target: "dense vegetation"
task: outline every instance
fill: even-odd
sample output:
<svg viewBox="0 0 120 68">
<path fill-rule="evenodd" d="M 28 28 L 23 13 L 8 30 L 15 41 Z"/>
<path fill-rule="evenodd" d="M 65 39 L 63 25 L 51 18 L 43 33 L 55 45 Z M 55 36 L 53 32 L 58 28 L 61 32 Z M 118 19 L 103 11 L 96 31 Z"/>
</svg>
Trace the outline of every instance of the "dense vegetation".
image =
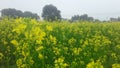
<svg viewBox="0 0 120 68">
<path fill-rule="evenodd" d="M 38 20 L 41 18 L 38 16 L 38 14 L 30 12 L 31 11 L 27 11 L 23 12 L 20 10 L 15 9 L 11 8 L 5 8 L 7 9 L 2 9 L 1 12 L 1 16 L 3 17 L 7 17 L 5 16 L 12 18 L 21 18 L 19 17 L 28 18 L 32 18 Z"/>
<path fill-rule="evenodd" d="M 100 23 L 84 22 L 78 23 L 80 22 L 75 23 L 71 23 L 63 21 L 50 23 L 51 22 L 41 21 L 39 22 L 33 19 L 26 19 L 20 18 L 18 19 L 6 19 L 0 20 L 0 68 L 120 68 L 120 23 Z"/>
</svg>

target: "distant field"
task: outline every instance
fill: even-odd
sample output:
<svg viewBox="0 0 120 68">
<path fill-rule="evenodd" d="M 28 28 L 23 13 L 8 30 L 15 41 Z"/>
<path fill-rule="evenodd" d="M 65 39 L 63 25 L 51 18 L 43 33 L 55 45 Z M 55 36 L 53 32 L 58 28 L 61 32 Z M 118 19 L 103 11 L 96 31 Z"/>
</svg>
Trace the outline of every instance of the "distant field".
<svg viewBox="0 0 120 68">
<path fill-rule="evenodd" d="M 101 23 L 83 22 L 71 23 L 63 21 L 61 22 L 52 22 L 54 23 L 42 21 L 38 22 L 36 20 L 32 19 L 25 19 L 19 18 L 21 19 L 6 19 L 0 20 L 0 68 L 120 68 L 120 23 L 113 23 L 115 22 L 107 23 Z"/>
</svg>

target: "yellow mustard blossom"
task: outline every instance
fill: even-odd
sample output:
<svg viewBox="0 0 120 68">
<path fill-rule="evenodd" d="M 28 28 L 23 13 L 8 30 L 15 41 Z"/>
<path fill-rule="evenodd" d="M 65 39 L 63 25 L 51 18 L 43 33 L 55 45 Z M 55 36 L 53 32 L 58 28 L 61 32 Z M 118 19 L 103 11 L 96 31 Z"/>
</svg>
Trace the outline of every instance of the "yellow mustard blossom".
<svg viewBox="0 0 120 68">
<path fill-rule="evenodd" d="M 52 27 L 47 25 L 46 28 L 48 31 L 52 31 L 53 30 Z"/>
<path fill-rule="evenodd" d="M 101 65 L 100 61 L 97 61 L 96 64 L 93 60 L 92 62 L 88 63 L 86 67 L 87 68 L 103 68 L 103 65 Z"/>
<path fill-rule="evenodd" d="M 55 43 L 56 45 L 57 41 L 56 37 L 53 37 L 51 34 L 50 37 L 51 43 L 52 41 L 54 45 Z"/>
<path fill-rule="evenodd" d="M 69 66 L 67 63 L 64 63 L 63 66 L 63 68 L 65 68 Z"/>
<path fill-rule="evenodd" d="M 36 40 L 36 44 L 42 44 L 43 43 L 42 40 Z"/>
<path fill-rule="evenodd" d="M 28 39 L 30 36 L 31 35 L 27 32 L 24 32 L 25 37 Z"/>
<path fill-rule="evenodd" d="M 53 53 L 54 51 L 55 55 L 59 55 L 60 53 L 60 49 L 56 47 L 53 47 Z"/>
<path fill-rule="evenodd" d="M 112 64 L 112 68 L 120 68 L 120 64 L 116 63 L 114 64 Z"/>
<path fill-rule="evenodd" d="M 36 24 L 38 22 L 34 19 L 32 19 L 31 22 L 32 24 Z"/>
<path fill-rule="evenodd" d="M 88 40 L 85 40 L 83 43 L 82 48 L 86 47 L 89 43 Z"/>
<path fill-rule="evenodd" d="M 40 30 L 41 31 L 37 31 L 35 35 L 37 37 L 36 40 L 36 44 L 42 44 L 42 40 L 44 40 L 44 38 L 46 35 L 46 33 Z M 39 30 L 39 29 L 38 28 L 38 30 Z"/>
<path fill-rule="evenodd" d="M 23 60 L 21 58 L 17 60 L 16 63 L 18 68 L 20 68 L 23 63 Z"/>
<path fill-rule="evenodd" d="M 24 31 L 24 30 L 27 26 L 24 24 L 19 24 L 17 27 L 12 30 L 12 32 L 15 32 L 19 34 L 23 31 Z"/>
<path fill-rule="evenodd" d="M 46 36 L 46 33 L 45 32 L 41 32 L 41 36 L 44 36 L 42 37 Z"/>
<path fill-rule="evenodd" d="M 111 44 L 111 42 L 108 38 L 103 36 L 103 43 L 106 44 Z"/>
<path fill-rule="evenodd" d="M 84 43 L 84 45 L 88 45 L 88 40 L 85 40 Z"/>
<path fill-rule="evenodd" d="M 55 68 L 60 68 L 58 64 L 55 64 Z"/>
<path fill-rule="evenodd" d="M 18 46 L 18 43 L 15 39 L 11 41 L 12 44 L 16 46 Z"/>
<path fill-rule="evenodd" d="M 116 53 L 111 53 L 111 56 L 116 60 L 117 60 L 117 56 Z"/>
<path fill-rule="evenodd" d="M 37 46 L 36 51 L 39 51 L 43 49 L 44 47 L 42 45 L 38 47 Z"/>
<path fill-rule="evenodd" d="M 43 59 L 44 58 L 42 54 L 40 53 L 38 56 L 39 59 Z"/>
<path fill-rule="evenodd" d="M 82 50 L 81 48 L 73 48 L 73 54 L 75 55 L 79 55 Z"/>
<path fill-rule="evenodd" d="M 27 64 L 23 64 L 19 67 L 22 68 L 27 68 Z"/>
<path fill-rule="evenodd" d="M 33 65 L 34 64 L 34 60 L 30 59 L 30 64 Z"/>
<path fill-rule="evenodd" d="M 64 57 L 61 57 L 54 61 L 55 64 L 55 68 L 65 68 L 69 66 L 67 63 L 64 63 Z"/>
<path fill-rule="evenodd" d="M 16 19 L 15 20 L 16 23 L 21 23 L 22 22 L 22 18 L 18 18 Z"/>
<path fill-rule="evenodd" d="M 39 27 L 32 28 L 30 35 L 28 33 L 25 33 L 25 35 L 26 37 L 30 37 L 32 41 L 32 39 L 35 39 L 36 40 L 36 44 L 42 44 L 42 40 L 44 40 L 44 37 L 46 36 L 46 33 L 42 31 Z M 31 36 L 30 36 L 31 35 Z"/>
<path fill-rule="evenodd" d="M 32 59 L 34 58 L 29 56 L 27 60 L 29 61 L 27 61 L 29 65 L 27 66 L 32 65 L 36 62 Z"/>
<path fill-rule="evenodd" d="M 39 36 L 38 35 L 38 40 L 44 40 L 44 38 L 46 35 L 46 33 L 45 32 L 41 32 Z"/>
<path fill-rule="evenodd" d="M 74 38 L 72 38 L 68 40 L 69 45 L 70 44 L 72 44 L 76 43 L 76 39 Z"/>
<path fill-rule="evenodd" d="M 34 36 L 38 36 L 40 34 L 41 30 L 39 27 L 33 27 L 31 31 Z"/>
<path fill-rule="evenodd" d="M 29 52 L 22 51 L 22 55 L 25 57 L 29 56 Z"/>
<path fill-rule="evenodd" d="M 63 63 L 64 61 L 64 57 L 61 57 L 56 60 L 55 59 L 55 63 Z"/>
<path fill-rule="evenodd" d="M 1 52 L 0 55 L 0 61 L 4 56 Z"/>
</svg>

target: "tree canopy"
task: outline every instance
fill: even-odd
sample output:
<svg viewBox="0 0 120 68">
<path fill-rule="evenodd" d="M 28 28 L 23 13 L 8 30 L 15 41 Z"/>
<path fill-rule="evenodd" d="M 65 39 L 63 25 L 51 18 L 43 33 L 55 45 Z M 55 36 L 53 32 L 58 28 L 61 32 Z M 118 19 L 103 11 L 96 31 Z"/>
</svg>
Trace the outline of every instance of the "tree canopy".
<svg viewBox="0 0 120 68">
<path fill-rule="evenodd" d="M 54 6 L 50 4 L 51 5 L 48 5 L 44 6 L 42 16 L 44 20 L 51 21 L 60 20 L 61 19 L 60 10 L 59 10 Z"/>
<path fill-rule="evenodd" d="M 35 13 L 33 13 L 29 11 L 22 12 L 22 11 L 10 8 L 6 8 L 8 9 L 2 9 L 1 12 L 2 17 L 6 16 L 14 18 L 25 17 L 30 18 L 39 19 L 39 16 Z"/>
<path fill-rule="evenodd" d="M 73 21 L 79 21 L 77 20 L 86 21 L 93 21 L 95 19 L 92 17 L 90 17 L 86 14 L 84 14 L 80 16 L 79 15 L 75 15 L 70 19 Z"/>
<path fill-rule="evenodd" d="M 24 17 L 30 18 L 39 19 L 39 16 L 35 13 L 33 13 L 29 11 L 25 11 L 23 14 L 23 18 Z"/>
</svg>

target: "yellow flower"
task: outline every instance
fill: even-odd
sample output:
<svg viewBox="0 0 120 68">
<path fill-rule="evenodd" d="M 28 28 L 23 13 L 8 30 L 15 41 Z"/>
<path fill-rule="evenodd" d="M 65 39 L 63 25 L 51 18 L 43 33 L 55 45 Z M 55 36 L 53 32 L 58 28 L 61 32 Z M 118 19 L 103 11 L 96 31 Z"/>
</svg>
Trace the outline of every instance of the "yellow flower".
<svg viewBox="0 0 120 68">
<path fill-rule="evenodd" d="M 41 46 L 38 46 L 40 47 L 36 48 L 36 51 L 39 51 L 43 49 L 45 47 Z"/>
<path fill-rule="evenodd" d="M 54 51 L 55 55 L 59 55 L 61 50 L 59 49 L 61 48 L 53 47 L 53 53 Z"/>
<path fill-rule="evenodd" d="M 16 62 L 17 66 L 20 67 L 21 66 L 23 61 L 21 60 L 23 59 L 18 59 Z"/>
<path fill-rule="evenodd" d="M 1 53 L 0 54 L 0 61 L 2 59 L 4 55 Z"/>
<path fill-rule="evenodd" d="M 42 40 L 36 40 L 36 44 L 42 44 Z"/>
<path fill-rule="evenodd" d="M 22 51 L 22 55 L 26 57 L 29 56 L 29 52 L 26 52 Z"/>
<path fill-rule="evenodd" d="M 15 39 L 11 41 L 12 44 L 16 46 L 18 46 L 18 43 Z"/>
<path fill-rule="evenodd" d="M 46 33 L 45 32 L 41 32 L 38 38 L 38 40 L 43 40 L 46 35 Z"/>
<path fill-rule="evenodd" d="M 21 23 L 22 22 L 22 18 L 18 18 L 16 19 L 15 20 L 16 23 Z"/>
<path fill-rule="evenodd" d="M 58 64 L 55 64 L 55 68 L 60 68 Z"/>
<path fill-rule="evenodd" d="M 64 68 L 68 66 L 70 66 L 66 63 L 64 63 L 63 66 Z"/>
<path fill-rule="evenodd" d="M 25 24 L 19 24 L 16 28 L 11 31 L 14 32 L 15 32 L 19 34 L 23 31 L 25 31 L 23 30 L 27 27 L 26 26 Z"/>
<path fill-rule="evenodd" d="M 55 59 L 55 63 L 63 63 L 64 61 L 64 57 L 61 57 L 56 60 Z"/>
<path fill-rule="evenodd" d="M 41 32 L 41 36 L 44 36 L 42 37 L 46 36 L 46 33 L 45 32 Z"/>
<path fill-rule="evenodd" d="M 42 54 L 39 54 L 38 57 L 39 59 L 43 59 L 44 58 Z"/>
<path fill-rule="evenodd" d="M 59 58 L 54 61 L 55 65 L 55 68 L 67 68 L 65 67 L 70 66 L 66 63 L 64 63 L 64 59 L 66 58 L 63 57 L 61 57 Z"/>
<path fill-rule="evenodd" d="M 88 40 L 85 40 L 84 43 L 84 45 L 88 45 Z"/>
<path fill-rule="evenodd" d="M 28 39 L 30 36 L 31 35 L 27 32 L 24 32 L 25 37 Z"/>
<path fill-rule="evenodd" d="M 120 64 L 116 63 L 114 64 L 112 64 L 112 68 L 120 68 Z"/>
<path fill-rule="evenodd" d="M 57 41 L 56 37 L 53 37 L 51 34 L 50 37 L 51 43 L 52 41 L 54 45 L 55 43 L 56 45 Z"/>
<path fill-rule="evenodd" d="M 31 30 L 34 36 L 38 36 L 40 34 L 41 30 L 39 27 L 35 27 L 35 29 L 33 26 L 32 30 Z"/>
<path fill-rule="evenodd" d="M 27 64 L 22 64 L 20 68 L 27 68 Z"/>
<path fill-rule="evenodd" d="M 93 61 L 89 63 L 88 63 L 86 68 L 103 68 L 103 64 L 102 66 L 99 60 L 95 63 L 94 61 Z"/>
<path fill-rule="evenodd" d="M 35 63 L 34 62 L 31 58 L 30 63 L 31 65 Z"/>
<path fill-rule="evenodd" d="M 86 68 L 94 68 L 94 61 L 93 61 L 89 63 L 88 63 Z"/>
<path fill-rule="evenodd" d="M 32 24 L 36 24 L 38 22 L 34 19 L 32 19 L 31 22 Z"/>
<path fill-rule="evenodd" d="M 83 50 L 80 48 L 73 48 L 73 54 L 75 55 L 79 55 L 79 53 Z"/>
<path fill-rule="evenodd" d="M 70 44 L 72 44 L 76 43 L 76 39 L 72 38 L 68 40 L 69 45 Z"/>
<path fill-rule="evenodd" d="M 46 28 L 48 31 L 52 31 L 53 30 L 52 27 L 47 25 Z"/>
</svg>

